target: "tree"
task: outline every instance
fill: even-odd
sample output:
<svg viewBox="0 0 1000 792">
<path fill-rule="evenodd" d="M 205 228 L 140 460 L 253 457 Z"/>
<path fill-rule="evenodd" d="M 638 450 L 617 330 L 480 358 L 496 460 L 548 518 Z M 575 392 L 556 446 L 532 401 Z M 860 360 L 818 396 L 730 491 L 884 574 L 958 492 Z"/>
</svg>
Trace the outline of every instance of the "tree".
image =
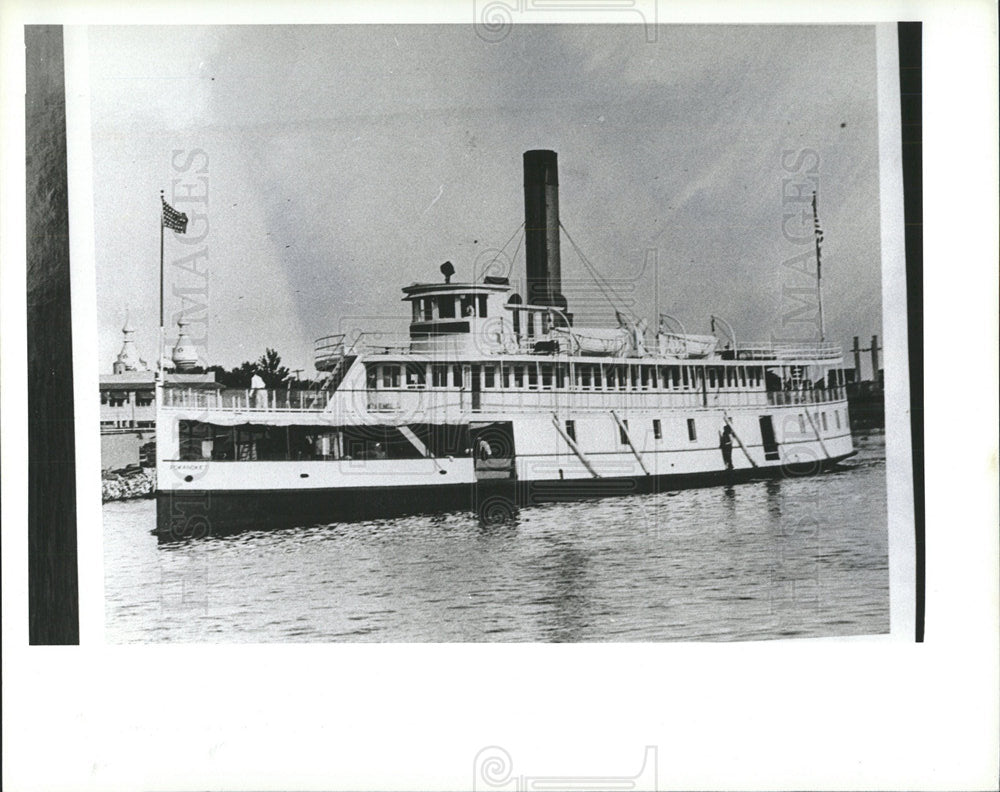
<svg viewBox="0 0 1000 792">
<path fill-rule="evenodd" d="M 290 373 L 288 368 L 281 365 L 280 355 L 273 349 L 267 348 L 264 354 L 258 360 L 256 364 L 256 372 L 264 380 L 266 387 L 274 389 L 285 386 Z"/>
</svg>

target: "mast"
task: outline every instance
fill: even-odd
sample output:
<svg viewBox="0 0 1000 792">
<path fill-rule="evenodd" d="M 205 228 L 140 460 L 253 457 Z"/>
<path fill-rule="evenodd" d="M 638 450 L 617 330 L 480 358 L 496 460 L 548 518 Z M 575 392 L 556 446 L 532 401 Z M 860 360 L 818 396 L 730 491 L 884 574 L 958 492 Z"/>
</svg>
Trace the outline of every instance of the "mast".
<svg viewBox="0 0 1000 792">
<path fill-rule="evenodd" d="M 817 194 L 815 190 L 812 199 L 812 205 L 814 220 L 814 228 L 816 252 L 816 268 L 817 286 L 818 306 L 820 326 L 820 339 L 821 343 L 825 341 L 825 325 L 823 307 L 821 272 L 821 244 L 823 240 L 823 234 L 818 221 L 817 198 Z"/>
</svg>

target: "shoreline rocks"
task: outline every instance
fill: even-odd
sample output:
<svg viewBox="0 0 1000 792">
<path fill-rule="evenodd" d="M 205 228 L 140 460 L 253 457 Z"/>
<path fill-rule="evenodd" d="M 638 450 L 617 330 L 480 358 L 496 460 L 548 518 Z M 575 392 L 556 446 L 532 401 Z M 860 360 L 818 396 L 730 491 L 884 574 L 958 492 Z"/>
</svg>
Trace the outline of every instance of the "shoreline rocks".
<svg viewBox="0 0 1000 792">
<path fill-rule="evenodd" d="M 149 497 L 154 496 L 156 485 L 156 473 L 154 468 L 138 468 L 104 473 L 102 477 L 102 502 Z"/>
</svg>

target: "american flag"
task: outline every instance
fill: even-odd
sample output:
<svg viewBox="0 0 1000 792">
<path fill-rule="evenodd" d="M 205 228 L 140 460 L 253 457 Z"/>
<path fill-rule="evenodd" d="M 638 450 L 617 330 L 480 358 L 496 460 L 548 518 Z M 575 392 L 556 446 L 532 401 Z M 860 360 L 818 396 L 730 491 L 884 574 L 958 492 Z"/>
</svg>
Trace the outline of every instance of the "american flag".
<svg viewBox="0 0 1000 792">
<path fill-rule="evenodd" d="M 824 236 L 818 220 L 817 201 L 817 195 L 814 191 L 812 202 L 812 204 L 814 219 L 814 232 L 818 244 L 822 243 Z"/>
<path fill-rule="evenodd" d="M 188 218 L 186 214 L 179 212 L 172 207 L 161 197 L 162 209 L 162 225 L 166 228 L 173 230 L 182 234 L 186 233 Z"/>
</svg>

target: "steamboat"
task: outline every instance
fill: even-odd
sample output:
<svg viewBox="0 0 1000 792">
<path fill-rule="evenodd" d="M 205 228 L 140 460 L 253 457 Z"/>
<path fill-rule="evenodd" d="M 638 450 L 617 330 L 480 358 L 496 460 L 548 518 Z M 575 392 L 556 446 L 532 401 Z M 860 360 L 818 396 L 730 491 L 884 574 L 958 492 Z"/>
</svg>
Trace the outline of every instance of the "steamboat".
<svg viewBox="0 0 1000 792">
<path fill-rule="evenodd" d="M 160 385 L 157 403 L 157 533 L 164 539 L 187 537 L 246 527 L 318 523 L 460 509 L 472 510 L 488 521 L 505 518 L 519 507 L 563 499 L 600 498 L 827 470 L 854 454 L 839 348 L 833 344 L 727 343 L 715 335 L 690 335 L 662 316 L 655 333 L 619 312 L 617 327 L 581 328 L 561 292 L 560 231 L 556 152 L 535 150 L 524 153 L 525 296 L 518 295 L 507 277 L 494 274 L 457 283 L 451 263 L 441 266 L 443 279 L 401 289 L 412 313 L 408 336 L 397 346 L 369 334 L 328 336 L 315 342 L 315 361 L 320 385 L 310 390 L 210 390 Z"/>
</svg>

